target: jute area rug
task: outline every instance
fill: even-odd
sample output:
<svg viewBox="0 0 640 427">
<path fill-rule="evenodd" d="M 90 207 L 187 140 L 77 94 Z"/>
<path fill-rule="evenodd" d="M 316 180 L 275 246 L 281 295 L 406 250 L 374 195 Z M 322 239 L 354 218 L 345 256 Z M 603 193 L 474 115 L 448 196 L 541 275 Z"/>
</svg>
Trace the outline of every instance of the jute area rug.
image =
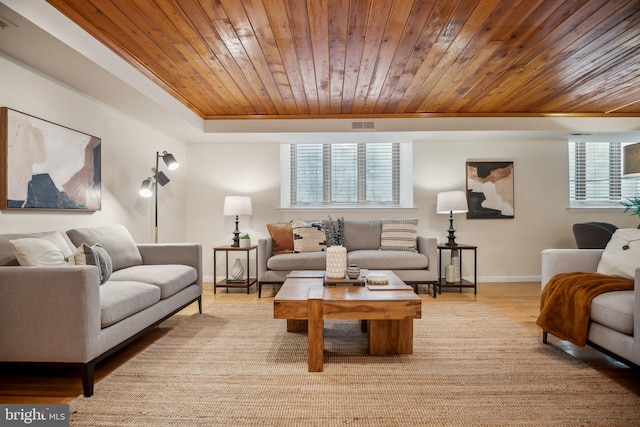
<svg viewBox="0 0 640 427">
<path fill-rule="evenodd" d="M 640 426 L 640 398 L 557 348 L 543 344 L 533 333 L 488 306 L 474 302 L 441 302 L 423 305 L 423 318 L 414 322 L 414 355 L 374 356 L 366 355 L 366 338 L 355 321 L 332 321 L 325 324 L 324 373 L 307 372 L 307 334 L 286 332 L 285 321 L 272 319 L 272 304 L 265 302 L 249 303 L 219 303 L 208 306 L 205 314 L 192 316 L 98 383 L 92 398 L 79 397 L 70 404 L 71 426 L 236 426 L 249 425 L 272 426 L 546 426 Z"/>
</svg>

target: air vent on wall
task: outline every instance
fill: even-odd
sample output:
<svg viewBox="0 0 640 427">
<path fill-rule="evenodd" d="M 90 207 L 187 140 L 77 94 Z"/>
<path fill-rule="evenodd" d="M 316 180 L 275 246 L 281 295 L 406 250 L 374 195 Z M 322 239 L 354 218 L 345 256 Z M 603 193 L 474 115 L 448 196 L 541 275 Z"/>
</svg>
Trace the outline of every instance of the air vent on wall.
<svg viewBox="0 0 640 427">
<path fill-rule="evenodd" d="M 352 130 L 365 131 L 371 131 L 375 130 L 375 122 L 371 121 L 356 121 L 352 122 Z"/>
</svg>

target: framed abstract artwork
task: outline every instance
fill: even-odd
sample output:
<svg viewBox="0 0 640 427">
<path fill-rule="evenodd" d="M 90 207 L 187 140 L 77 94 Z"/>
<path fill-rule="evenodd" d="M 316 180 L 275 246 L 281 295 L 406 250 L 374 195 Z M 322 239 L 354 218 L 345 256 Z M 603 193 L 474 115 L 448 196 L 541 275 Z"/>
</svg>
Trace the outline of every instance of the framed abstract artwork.
<svg viewBox="0 0 640 427">
<path fill-rule="evenodd" d="M 487 219 L 514 218 L 514 166 L 512 161 L 467 161 L 466 166 L 466 175 L 468 208 L 467 219 Z"/>
<path fill-rule="evenodd" d="M 6 107 L 1 107 L 0 112 L 0 191 L 0 209 L 34 209 L 57 210 L 94 211 L 101 209 L 101 139 Z"/>
</svg>

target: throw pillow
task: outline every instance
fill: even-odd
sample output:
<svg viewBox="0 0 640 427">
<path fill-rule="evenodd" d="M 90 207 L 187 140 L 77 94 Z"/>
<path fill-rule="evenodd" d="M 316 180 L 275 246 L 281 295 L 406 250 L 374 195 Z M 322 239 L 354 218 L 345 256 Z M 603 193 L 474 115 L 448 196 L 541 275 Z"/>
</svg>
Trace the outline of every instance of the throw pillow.
<svg viewBox="0 0 640 427">
<path fill-rule="evenodd" d="M 600 260 L 596 271 L 601 274 L 631 279 L 635 278 L 635 271 L 640 265 L 640 229 L 617 229 L 606 246 Z"/>
<path fill-rule="evenodd" d="M 48 266 L 55 265 L 74 264 L 71 250 L 62 236 L 58 233 L 51 233 L 38 237 L 31 237 L 16 239 L 9 242 L 20 265 L 25 266 Z"/>
<path fill-rule="evenodd" d="M 417 252 L 417 229 L 418 219 L 394 219 L 392 220 L 382 220 L 382 226 L 380 250 L 385 250 L 408 251 Z"/>
<path fill-rule="evenodd" d="M 101 285 L 109 279 L 113 270 L 112 261 L 107 251 L 98 243 L 91 246 L 83 242 L 74 255 L 75 261 L 77 265 L 92 265 L 97 266 Z"/>
<path fill-rule="evenodd" d="M 266 224 L 272 240 L 272 255 L 287 253 L 294 253 L 294 246 L 292 226 L 289 222 L 284 224 Z"/>
<path fill-rule="evenodd" d="M 114 271 L 131 266 L 143 264 L 142 257 L 134 240 L 126 227 L 122 225 L 110 225 L 94 227 L 73 229 L 66 232 L 75 247 L 79 247 L 83 242 L 92 245 L 99 242 L 102 247 L 111 255 Z"/>
<path fill-rule="evenodd" d="M 314 223 L 309 223 L 295 220 L 291 222 L 294 250 L 295 253 L 311 252 L 318 252 L 325 251 L 327 246 L 326 236 L 322 222 Z"/>
</svg>

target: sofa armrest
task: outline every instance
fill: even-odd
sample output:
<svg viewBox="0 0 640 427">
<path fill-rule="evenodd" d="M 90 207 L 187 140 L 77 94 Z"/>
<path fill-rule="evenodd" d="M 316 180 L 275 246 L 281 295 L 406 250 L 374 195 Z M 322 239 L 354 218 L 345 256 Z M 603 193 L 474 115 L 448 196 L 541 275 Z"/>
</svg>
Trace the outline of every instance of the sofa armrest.
<svg viewBox="0 0 640 427">
<path fill-rule="evenodd" d="M 640 268 L 637 268 L 635 272 L 634 293 L 634 329 L 633 334 L 634 338 L 635 354 L 640 354 Z"/>
<path fill-rule="evenodd" d="M 272 256 L 273 241 L 271 237 L 266 238 L 262 238 L 258 240 L 258 277 L 265 277 L 264 275 L 268 271 L 267 264 L 267 260 Z"/>
<path fill-rule="evenodd" d="M 427 256 L 428 260 L 428 269 L 434 271 L 438 274 L 438 268 L 437 243 L 437 239 L 432 237 L 418 236 L 417 241 L 418 252 L 423 254 Z"/>
<path fill-rule="evenodd" d="M 541 286 L 543 289 L 551 278 L 557 274 L 571 272 L 595 272 L 598 266 L 603 250 L 604 249 L 546 249 L 542 251 L 542 259 Z"/>
<path fill-rule="evenodd" d="M 31 266 L 27 267 L 15 266 L 0 267 L 0 344 L 0 361 L 47 362 L 67 362 L 86 363 L 101 354 L 100 329 L 100 284 L 97 267 L 93 266 L 63 266 L 47 267 Z"/>
<path fill-rule="evenodd" d="M 137 246 L 142 256 L 143 264 L 148 265 L 177 264 L 187 265 L 193 267 L 197 270 L 197 282 L 198 286 L 203 287 L 202 248 L 201 244 L 187 243 L 173 243 L 169 244 L 138 244 Z"/>
</svg>

